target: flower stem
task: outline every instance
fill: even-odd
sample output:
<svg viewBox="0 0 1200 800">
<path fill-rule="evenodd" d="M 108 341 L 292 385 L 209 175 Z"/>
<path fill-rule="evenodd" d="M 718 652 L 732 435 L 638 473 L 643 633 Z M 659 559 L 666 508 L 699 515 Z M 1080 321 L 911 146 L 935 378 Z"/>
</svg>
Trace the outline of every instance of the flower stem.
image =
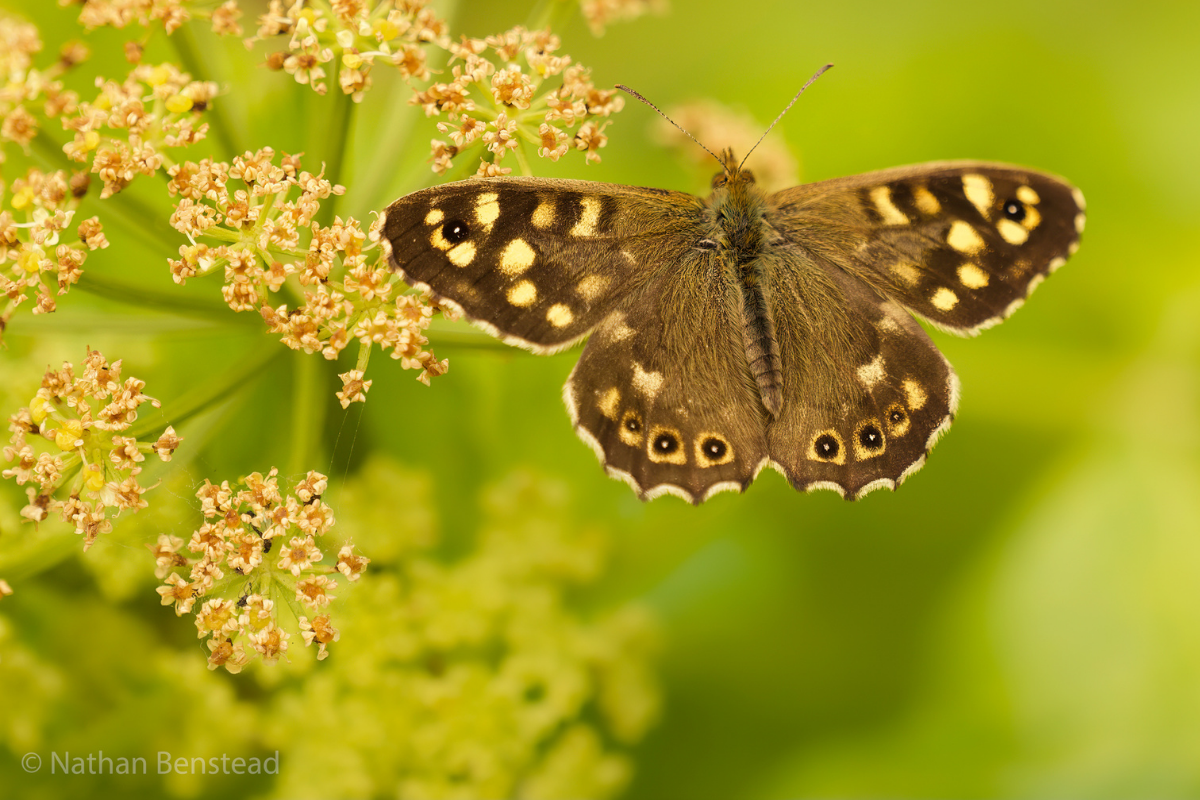
<svg viewBox="0 0 1200 800">
<path fill-rule="evenodd" d="M 322 151 L 325 156 L 326 179 L 335 186 L 340 182 L 345 164 L 349 134 L 354 115 L 355 104 L 349 95 L 339 92 L 333 94 L 334 109 L 330 121 Z M 322 226 L 327 226 L 333 221 L 340 195 L 332 194 L 324 200 L 316 218 Z"/>
<path fill-rule="evenodd" d="M 190 73 L 194 81 L 210 81 L 210 76 L 205 67 L 204 61 L 198 57 L 193 28 L 194 22 L 181 26 L 169 39 L 174 46 L 186 71 Z M 223 104 L 218 99 L 203 113 L 222 149 L 226 160 L 243 153 L 245 149 L 237 139 Z"/>
<path fill-rule="evenodd" d="M 322 372 L 318 354 L 299 353 L 293 360 L 292 417 L 292 431 L 290 455 L 286 475 L 302 475 L 319 460 L 318 444 L 324 421 L 325 404 L 320 391 Z"/>
<path fill-rule="evenodd" d="M 140 284 L 122 281 L 91 271 L 84 271 L 77 285 L 80 289 L 94 295 L 156 310 L 217 320 L 223 323 L 240 323 L 260 325 L 262 320 L 256 315 L 235 315 L 225 303 L 201 297 L 192 297 L 175 292 L 163 292 L 147 288 Z"/>
</svg>

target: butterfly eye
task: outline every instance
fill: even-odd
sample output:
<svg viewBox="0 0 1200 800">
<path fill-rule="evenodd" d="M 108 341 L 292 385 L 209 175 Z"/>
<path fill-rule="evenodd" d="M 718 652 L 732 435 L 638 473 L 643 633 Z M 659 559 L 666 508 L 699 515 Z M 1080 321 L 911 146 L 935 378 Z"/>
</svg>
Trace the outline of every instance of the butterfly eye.
<svg viewBox="0 0 1200 800">
<path fill-rule="evenodd" d="M 699 249 L 710 250 L 716 250 L 719 246 L 715 240 L 707 238 L 705 238 L 698 241 L 696 245 Z"/>
<path fill-rule="evenodd" d="M 470 235 L 470 230 L 468 226 L 460 220 L 449 220 L 443 224 L 441 232 L 444 239 L 451 244 L 458 244 L 466 240 Z"/>
<path fill-rule="evenodd" d="M 1004 203 L 1003 212 L 1005 217 L 1015 222 L 1020 222 L 1024 220 L 1026 216 L 1026 211 L 1025 206 L 1021 201 L 1014 199 L 1010 199 Z"/>
</svg>

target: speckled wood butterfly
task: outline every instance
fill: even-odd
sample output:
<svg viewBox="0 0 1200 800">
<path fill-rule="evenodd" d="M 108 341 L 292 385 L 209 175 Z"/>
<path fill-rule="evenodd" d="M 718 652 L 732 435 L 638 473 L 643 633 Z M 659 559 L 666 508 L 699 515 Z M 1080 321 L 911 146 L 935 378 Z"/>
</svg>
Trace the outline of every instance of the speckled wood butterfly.
<svg viewBox="0 0 1200 800">
<path fill-rule="evenodd" d="M 666 190 L 589 182 L 517 177 L 466 180 L 419 191 L 395 201 L 385 212 L 381 237 L 392 264 L 412 286 L 426 288 L 491 334 L 537 353 L 554 353 L 590 337 L 563 390 L 567 409 L 578 435 L 592 447 L 610 475 L 627 481 L 644 500 L 670 492 L 696 504 L 723 490 L 743 491 L 765 465 L 777 469 L 799 490 L 831 489 L 853 500 L 879 487 L 893 488 L 922 466 L 931 447 L 953 420 L 960 388 L 951 366 L 912 315 L 952 333 L 970 336 L 1007 318 L 1076 248 L 1085 221 L 1081 192 L 1051 175 L 1011 166 L 969 161 L 923 164 L 803 185 L 768 195 L 727 150 L 708 199 Z"/>
</svg>

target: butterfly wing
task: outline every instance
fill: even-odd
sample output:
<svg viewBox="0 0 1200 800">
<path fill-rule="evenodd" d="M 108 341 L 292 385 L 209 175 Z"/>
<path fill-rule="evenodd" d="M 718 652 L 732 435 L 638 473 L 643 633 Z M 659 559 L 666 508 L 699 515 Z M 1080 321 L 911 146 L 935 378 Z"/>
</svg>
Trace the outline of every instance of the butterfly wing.
<svg viewBox="0 0 1200 800">
<path fill-rule="evenodd" d="M 968 336 L 1001 321 L 1021 305 L 1032 290 L 1075 251 L 1084 220 L 1082 195 L 1070 185 L 1049 175 L 1009 166 L 976 162 L 950 162 L 895 169 L 796 187 L 771 196 L 767 220 L 776 237 L 765 263 L 769 276 L 784 378 L 784 402 L 780 415 L 768 425 L 770 459 L 798 489 L 831 488 L 852 499 L 876 488 L 893 488 L 921 466 L 938 436 L 949 427 L 957 406 L 958 382 L 951 367 L 906 309 L 940 327 Z"/>
<path fill-rule="evenodd" d="M 945 162 L 893 169 L 795 187 L 772 195 L 771 223 L 785 239 L 799 244 L 832 265 L 860 279 L 936 326 L 969 336 L 1002 321 L 1020 306 L 1041 281 L 1075 252 L 1085 221 L 1083 196 L 1076 188 L 1053 176 L 1016 167 L 978 162 Z"/>
<path fill-rule="evenodd" d="M 623 296 L 643 285 L 652 275 L 651 265 L 661 263 L 660 254 L 674 251 L 698 237 L 693 230 L 703 209 L 702 201 L 689 194 L 607 184 L 516 177 L 468 180 L 424 189 L 395 201 L 385 212 L 381 235 L 392 264 L 412 286 L 428 288 L 484 329 L 508 342 L 538 352 L 553 352 L 569 346 L 590 332 Z"/>
<path fill-rule="evenodd" d="M 742 334 L 740 292 L 714 253 L 686 249 L 616 309 L 594 331 L 566 385 L 563 397 L 580 438 L 591 445 L 611 476 L 627 481 L 644 500 L 669 492 L 697 504 L 720 490 L 744 491 L 766 459 L 766 414 L 746 359 Z"/>
<path fill-rule="evenodd" d="M 768 422 L 767 435 L 771 463 L 799 490 L 831 489 L 852 500 L 876 488 L 893 488 L 922 466 L 936 439 L 949 427 L 958 402 L 958 382 L 952 368 L 912 316 L 864 282 L 801 248 L 783 245 L 763 260 L 771 290 L 783 377 L 783 401 L 779 415 Z"/>
</svg>

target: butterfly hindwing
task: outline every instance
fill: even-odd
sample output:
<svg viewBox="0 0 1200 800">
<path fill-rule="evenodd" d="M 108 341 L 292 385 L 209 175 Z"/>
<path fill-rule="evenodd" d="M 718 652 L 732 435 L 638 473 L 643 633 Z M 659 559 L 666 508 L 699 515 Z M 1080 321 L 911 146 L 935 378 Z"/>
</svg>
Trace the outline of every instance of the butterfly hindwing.
<svg viewBox="0 0 1200 800">
<path fill-rule="evenodd" d="M 1026 300 L 1027 296 L 1076 249 L 1084 221 L 1083 194 L 1062 180 L 1046 174 L 1005 165 L 976 162 L 946 162 L 893 169 L 796 187 L 773 195 L 771 221 L 786 238 L 801 243 L 844 271 L 853 274 L 931 323 L 956 333 L 971 334 L 1002 321 Z"/>
<path fill-rule="evenodd" d="M 826 264 L 797 248 L 783 247 L 768 261 L 784 377 L 784 400 L 780 414 L 767 426 L 771 462 L 800 490 L 832 489 L 852 500 L 876 488 L 893 488 L 920 467 L 937 437 L 949 427 L 958 401 L 958 381 L 949 364 L 911 315 L 858 279 Z"/>
<path fill-rule="evenodd" d="M 696 504 L 721 490 L 744 490 L 763 463 L 766 455 L 765 412 L 745 358 L 737 291 L 713 253 L 687 252 L 610 314 L 593 333 L 564 389 L 566 404 L 579 436 L 592 446 L 610 474 L 627 482 L 645 499 L 669 492 Z"/>
<path fill-rule="evenodd" d="M 470 319 L 511 343 L 544 353 L 564 348 L 587 334 L 612 308 L 619 298 L 646 280 L 662 260 L 660 253 L 677 252 L 689 243 L 688 236 L 703 202 L 688 194 L 589 182 L 517 178 L 460 181 L 420 191 L 395 201 L 386 211 L 382 231 L 393 264 L 411 285 L 429 288 L 461 309 Z"/>
</svg>

